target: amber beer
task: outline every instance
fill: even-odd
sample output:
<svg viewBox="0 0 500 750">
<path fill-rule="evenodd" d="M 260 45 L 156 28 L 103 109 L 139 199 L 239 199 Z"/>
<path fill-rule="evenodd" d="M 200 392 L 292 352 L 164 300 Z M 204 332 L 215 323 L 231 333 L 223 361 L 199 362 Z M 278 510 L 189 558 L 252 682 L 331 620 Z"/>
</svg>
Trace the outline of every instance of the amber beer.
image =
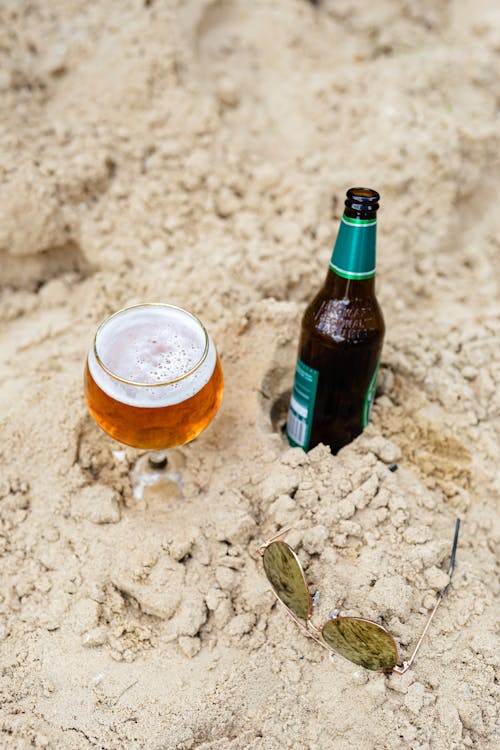
<svg viewBox="0 0 500 750">
<path fill-rule="evenodd" d="M 320 443 L 328 445 L 334 453 L 355 438 L 368 423 L 375 392 L 377 376 L 385 329 L 383 317 L 375 293 L 376 213 L 379 207 L 379 195 L 374 189 L 352 188 L 347 193 L 344 212 L 324 285 L 306 309 L 302 322 L 298 359 L 286 430 L 290 444 L 308 450 Z"/>
<path fill-rule="evenodd" d="M 98 329 L 87 359 L 84 378 L 85 397 L 91 414 L 100 427 L 118 441 L 138 448 L 160 450 L 184 444 L 196 438 L 211 422 L 222 400 L 223 388 L 222 368 L 213 342 L 201 322 L 192 314 L 175 306 L 160 304 L 144 304 L 128 308 L 112 315 Z"/>
</svg>

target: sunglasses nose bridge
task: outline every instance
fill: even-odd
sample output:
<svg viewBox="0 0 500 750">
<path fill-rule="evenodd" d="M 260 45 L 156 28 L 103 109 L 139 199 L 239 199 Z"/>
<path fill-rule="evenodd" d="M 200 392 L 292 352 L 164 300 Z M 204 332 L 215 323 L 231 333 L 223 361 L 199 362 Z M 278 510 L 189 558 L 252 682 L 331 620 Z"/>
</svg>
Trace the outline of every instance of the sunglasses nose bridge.
<svg viewBox="0 0 500 750">
<path fill-rule="evenodd" d="M 307 620 L 306 625 L 307 629 L 315 635 L 318 636 L 321 634 L 321 630 L 315 624 L 310 621 L 312 620 Z"/>
</svg>

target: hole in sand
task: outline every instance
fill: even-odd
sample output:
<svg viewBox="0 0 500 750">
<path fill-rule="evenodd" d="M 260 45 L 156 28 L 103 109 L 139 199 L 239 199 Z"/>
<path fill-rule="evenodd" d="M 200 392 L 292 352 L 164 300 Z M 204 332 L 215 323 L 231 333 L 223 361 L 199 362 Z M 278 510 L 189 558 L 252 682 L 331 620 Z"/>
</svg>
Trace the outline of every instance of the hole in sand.
<svg viewBox="0 0 500 750">
<path fill-rule="evenodd" d="M 272 404 L 270 414 L 273 430 L 284 436 L 284 434 L 289 407 L 291 394 L 291 387 L 278 396 Z"/>
<path fill-rule="evenodd" d="M 259 392 L 259 401 L 261 418 L 260 423 L 261 429 L 267 432 L 276 432 L 286 442 L 286 438 L 284 432 L 290 400 L 293 377 L 293 370 L 292 368 L 293 354 L 289 365 L 285 367 L 279 366 L 272 367 L 266 374 L 263 380 L 261 388 Z"/>
</svg>

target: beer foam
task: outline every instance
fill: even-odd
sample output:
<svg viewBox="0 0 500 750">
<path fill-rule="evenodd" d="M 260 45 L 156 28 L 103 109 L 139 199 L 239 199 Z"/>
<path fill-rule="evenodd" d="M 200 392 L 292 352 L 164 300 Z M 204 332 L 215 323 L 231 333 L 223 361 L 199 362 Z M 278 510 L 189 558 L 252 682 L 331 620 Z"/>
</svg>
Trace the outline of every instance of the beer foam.
<svg viewBox="0 0 500 750">
<path fill-rule="evenodd" d="M 145 305 L 127 309 L 117 314 L 107 321 L 97 333 L 96 348 L 99 359 L 107 369 L 119 378 L 139 384 L 124 383 L 108 374 L 100 365 L 91 346 L 88 358 L 89 370 L 96 384 L 109 396 L 123 403 L 144 408 L 162 407 L 179 403 L 195 395 L 209 380 L 216 365 L 216 351 L 210 336 L 208 353 L 201 365 L 197 367 L 204 354 L 206 343 L 205 332 L 198 321 L 187 312 L 166 306 Z M 178 378 L 183 378 L 175 383 L 168 382 Z M 196 371 L 184 378 L 196 366 Z"/>
</svg>

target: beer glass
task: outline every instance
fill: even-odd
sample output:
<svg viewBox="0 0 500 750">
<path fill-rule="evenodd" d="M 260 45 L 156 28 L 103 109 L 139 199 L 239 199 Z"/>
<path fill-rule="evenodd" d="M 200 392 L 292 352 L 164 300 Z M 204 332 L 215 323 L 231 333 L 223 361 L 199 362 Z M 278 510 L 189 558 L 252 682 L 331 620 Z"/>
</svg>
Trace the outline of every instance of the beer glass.
<svg viewBox="0 0 500 750">
<path fill-rule="evenodd" d="M 98 328 L 88 354 L 84 377 L 84 392 L 89 411 L 98 425 L 117 441 L 136 448 L 153 451 L 154 465 L 160 467 L 166 464 L 165 450 L 194 440 L 212 421 L 221 403 L 223 392 L 223 377 L 221 365 L 213 342 L 201 321 L 193 314 L 177 306 L 160 303 L 142 303 L 119 311 L 107 318 Z"/>
</svg>

